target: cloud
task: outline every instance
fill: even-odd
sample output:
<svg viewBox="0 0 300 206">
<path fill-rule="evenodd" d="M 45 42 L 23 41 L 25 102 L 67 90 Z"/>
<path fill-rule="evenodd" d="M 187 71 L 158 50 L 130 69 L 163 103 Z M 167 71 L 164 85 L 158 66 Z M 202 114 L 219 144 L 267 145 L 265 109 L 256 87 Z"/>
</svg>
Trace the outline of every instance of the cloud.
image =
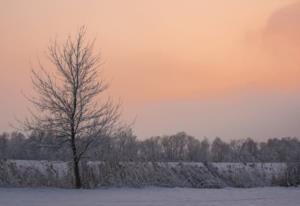
<svg viewBox="0 0 300 206">
<path fill-rule="evenodd" d="M 299 92 L 300 83 L 300 60 L 299 56 L 300 52 L 300 0 L 291 4 L 282 7 L 272 12 L 264 25 L 258 33 L 253 37 L 251 42 L 246 45 L 246 54 L 249 62 L 244 62 L 243 67 L 247 66 L 253 68 L 251 73 L 254 77 L 256 84 L 262 89 L 284 92 Z"/>
<path fill-rule="evenodd" d="M 293 50 L 299 52 L 300 48 L 300 1 L 297 2 L 282 8 L 274 12 L 270 17 L 265 28 L 264 33 L 264 41 L 270 45 L 268 46 L 274 45 L 276 46 L 271 48 L 276 50 L 289 49 L 289 51 Z"/>
</svg>

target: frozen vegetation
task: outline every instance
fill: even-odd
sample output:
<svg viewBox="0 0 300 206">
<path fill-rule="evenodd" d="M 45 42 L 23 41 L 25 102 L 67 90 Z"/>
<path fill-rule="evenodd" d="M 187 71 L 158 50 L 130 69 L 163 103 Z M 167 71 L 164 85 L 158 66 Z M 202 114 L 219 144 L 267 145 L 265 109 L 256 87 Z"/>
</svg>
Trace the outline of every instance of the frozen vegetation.
<svg viewBox="0 0 300 206">
<path fill-rule="evenodd" d="M 227 143 L 217 137 L 211 144 L 207 139 L 201 140 L 183 133 L 173 135 L 140 140 L 129 131 L 114 134 L 113 136 L 99 136 L 99 142 L 89 149 L 79 165 L 79 169 L 83 188 L 114 187 L 137 187 L 152 186 L 175 187 L 205 188 L 242 187 L 275 186 L 293 186 L 300 185 L 300 141 L 296 138 L 270 139 L 266 142 L 256 142 L 249 138 L 245 140 L 235 140 Z M 52 135 L 43 133 L 34 133 L 27 137 L 20 133 L 14 133 L 8 134 L 4 133 L 0 138 L 0 187 L 56 187 L 69 188 L 74 187 L 74 166 L 70 149 L 66 145 L 56 148 L 56 137 Z"/>
<path fill-rule="evenodd" d="M 272 206 L 300 206 L 300 201 L 299 188 L 284 188 L 272 187 L 244 189 L 229 188 L 221 189 L 202 189 L 180 188 L 164 188 L 149 187 L 141 189 L 122 188 L 87 190 L 45 189 L 11 188 L 0 188 L 0 206 L 14 206 L 18 205 L 27 206 L 80 206 L 84 205 L 127 206 L 183 206 L 190 206 L 194 205 L 207 206 L 251 206 L 255 205 Z"/>
<path fill-rule="evenodd" d="M 150 186 L 173 187 L 202 188 L 244 187 L 275 186 L 287 186 L 292 185 L 292 181 L 299 181 L 299 165 L 292 170 L 298 172 L 293 175 L 288 174 L 288 165 L 284 163 L 250 163 L 246 164 L 242 163 L 185 163 L 175 162 L 171 163 L 145 162 L 86 162 L 81 165 L 81 170 L 83 185 L 86 188 L 115 187 L 141 187 Z M 54 162 L 46 161 L 12 160 L 0 161 L 0 187 L 42 187 L 46 186 L 53 187 L 71 188 L 73 184 L 72 168 L 70 163 L 59 161 Z"/>
</svg>

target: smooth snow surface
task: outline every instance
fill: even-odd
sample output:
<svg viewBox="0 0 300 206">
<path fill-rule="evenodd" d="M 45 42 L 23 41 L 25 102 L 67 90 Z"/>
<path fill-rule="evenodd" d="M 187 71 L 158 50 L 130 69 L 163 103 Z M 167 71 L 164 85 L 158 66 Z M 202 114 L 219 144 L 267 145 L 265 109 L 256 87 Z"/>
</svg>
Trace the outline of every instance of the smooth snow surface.
<svg viewBox="0 0 300 206">
<path fill-rule="evenodd" d="M 198 205 L 203 206 L 300 206 L 300 188 L 283 188 L 273 187 L 245 189 L 230 188 L 220 189 L 200 189 L 178 188 L 163 188 L 149 187 L 151 188 L 135 189 L 130 188 L 110 189 L 82 190 L 54 189 L 40 189 L 0 188 L 0 205 L 3 206 L 87 206 L 170 206 L 194 206 Z"/>
</svg>

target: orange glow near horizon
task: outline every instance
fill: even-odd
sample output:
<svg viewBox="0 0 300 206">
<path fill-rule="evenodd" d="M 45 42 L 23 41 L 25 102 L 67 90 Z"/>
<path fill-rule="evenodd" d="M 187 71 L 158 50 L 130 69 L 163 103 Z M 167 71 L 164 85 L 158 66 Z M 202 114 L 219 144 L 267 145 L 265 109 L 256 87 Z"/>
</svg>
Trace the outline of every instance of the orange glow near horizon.
<svg viewBox="0 0 300 206">
<path fill-rule="evenodd" d="M 62 41 L 69 34 L 73 34 L 82 25 L 87 25 L 89 38 L 97 37 L 95 51 L 101 51 L 104 63 L 103 68 L 106 79 L 111 82 L 110 95 L 121 98 L 126 106 L 132 111 L 137 112 L 133 109 L 136 105 L 140 107 L 151 103 L 185 101 L 207 101 L 211 99 L 222 99 L 232 95 L 243 95 L 248 92 L 274 94 L 288 94 L 297 92 L 300 87 L 300 60 L 297 55 L 300 50 L 297 34 L 300 34 L 300 28 L 297 24 L 300 16 L 300 4 L 295 0 L 189 0 L 185 1 L 175 0 L 129 0 L 123 1 L 119 0 L 77 0 L 73 1 L 69 0 L 40 1 L 36 0 L 20 1 L 13 0 L 9 1 L 0 0 L 0 28 L 1 32 L 0 45 L 0 91 L 1 105 L 0 112 L 5 117 L 0 120 L 0 129 L 6 129 L 6 120 L 17 114 L 23 114 L 26 106 L 26 102 L 20 94 L 21 90 L 29 94 L 31 90 L 30 75 L 31 65 L 35 65 L 38 55 L 43 60 L 50 39 L 57 38 Z M 294 20 L 294 24 L 287 28 L 280 16 L 285 15 Z M 43 62 L 47 66 L 47 61 Z"/>
</svg>

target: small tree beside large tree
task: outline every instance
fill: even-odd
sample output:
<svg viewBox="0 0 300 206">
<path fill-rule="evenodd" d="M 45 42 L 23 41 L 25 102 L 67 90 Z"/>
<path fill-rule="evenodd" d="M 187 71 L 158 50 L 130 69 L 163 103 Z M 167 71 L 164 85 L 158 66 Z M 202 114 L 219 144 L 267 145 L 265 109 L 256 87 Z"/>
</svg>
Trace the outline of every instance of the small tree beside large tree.
<svg viewBox="0 0 300 206">
<path fill-rule="evenodd" d="M 78 32 L 74 38 L 70 37 L 62 44 L 58 44 L 57 41 L 53 41 L 48 48 L 48 56 L 50 61 L 54 67 L 54 72 L 44 68 L 41 63 L 38 71 L 32 70 L 32 82 L 37 95 L 28 98 L 33 105 L 35 112 L 31 112 L 31 117 L 25 121 L 25 128 L 30 131 L 35 131 L 48 132 L 56 136 L 57 140 L 57 145 L 68 143 L 71 152 L 75 187 L 81 188 L 82 184 L 79 166 L 80 162 L 87 152 L 97 141 L 100 136 L 107 135 L 113 131 L 119 119 L 119 110 L 118 104 L 115 104 L 108 98 L 99 102 L 97 97 L 106 90 L 108 86 L 99 75 L 100 56 L 93 54 L 94 41 L 90 42 L 86 41 L 86 30 L 83 26 Z"/>
</svg>

